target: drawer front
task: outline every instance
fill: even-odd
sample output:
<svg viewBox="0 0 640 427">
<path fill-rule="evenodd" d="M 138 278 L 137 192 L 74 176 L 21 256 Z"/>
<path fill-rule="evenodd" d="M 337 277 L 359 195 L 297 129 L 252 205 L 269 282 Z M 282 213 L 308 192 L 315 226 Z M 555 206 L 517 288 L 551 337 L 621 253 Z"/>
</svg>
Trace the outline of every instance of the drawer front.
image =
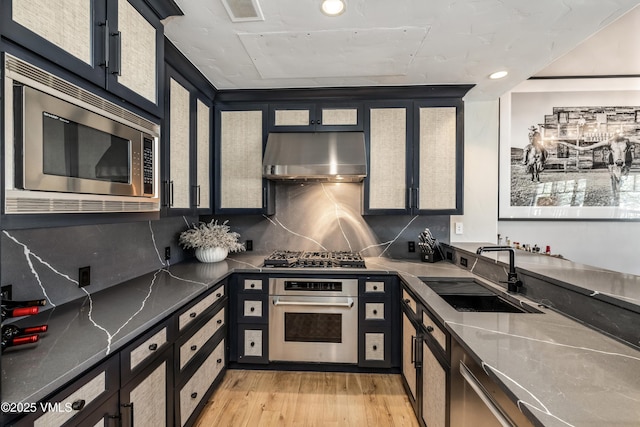
<svg viewBox="0 0 640 427">
<path fill-rule="evenodd" d="M 385 361 L 385 349 L 384 345 L 385 339 L 385 333 L 365 333 L 365 360 L 370 361 Z"/>
<path fill-rule="evenodd" d="M 377 302 L 375 303 L 365 303 L 365 320 L 385 320 L 385 304 L 381 302 Z"/>
<path fill-rule="evenodd" d="M 417 310 L 417 304 L 416 302 L 410 294 L 404 289 L 402 291 L 402 301 L 411 309 L 414 314 L 416 314 Z"/>
<path fill-rule="evenodd" d="M 218 313 L 195 333 L 190 339 L 180 346 L 179 358 L 180 358 L 179 364 L 181 371 L 186 365 L 192 359 L 211 337 L 213 337 L 218 330 L 224 325 L 225 319 L 225 311 L 223 307 Z"/>
<path fill-rule="evenodd" d="M 179 316 L 179 330 L 182 330 L 196 319 L 205 311 L 213 305 L 219 300 L 224 297 L 225 290 L 223 285 L 197 303 L 192 306 Z"/>
<path fill-rule="evenodd" d="M 431 334 L 436 341 L 439 345 L 444 353 L 446 354 L 447 343 L 446 334 L 426 313 L 422 313 L 422 323 L 427 333 Z"/>
<path fill-rule="evenodd" d="M 162 348 L 167 342 L 167 327 L 161 328 L 161 330 L 138 346 L 131 351 L 129 356 L 130 360 L 130 369 L 133 370 L 140 364 L 148 358 L 156 354 L 158 350 Z"/>
<path fill-rule="evenodd" d="M 260 329 L 256 330 L 248 329 L 244 331 L 244 343 L 243 341 L 244 355 L 246 356 L 263 357 L 263 350 L 262 346 L 263 338 L 263 331 Z"/>
<path fill-rule="evenodd" d="M 249 300 L 245 300 L 243 305 L 244 313 L 244 317 L 262 317 L 263 305 L 262 301 Z"/>
<path fill-rule="evenodd" d="M 94 378 L 64 399 L 59 401 L 60 405 L 61 411 L 51 411 L 44 414 L 35 420 L 33 424 L 34 427 L 44 427 L 59 426 L 70 420 L 78 414 L 82 413 L 80 409 L 67 412 L 64 408 L 70 407 L 73 408 L 81 408 L 89 404 L 96 399 L 107 390 L 106 381 L 106 371 L 101 371 Z"/>
<path fill-rule="evenodd" d="M 187 421 L 210 387 L 225 366 L 225 359 L 224 355 L 225 341 L 222 340 L 208 358 L 202 364 L 187 383 L 180 389 L 180 425 L 184 426 Z"/>
<path fill-rule="evenodd" d="M 263 280 L 261 279 L 244 279 L 242 285 L 242 289 L 245 291 L 262 291 L 263 289 Z"/>
<path fill-rule="evenodd" d="M 238 297 L 236 306 L 237 314 L 237 323 L 268 323 L 268 295 L 246 294 L 240 294 Z"/>
<path fill-rule="evenodd" d="M 365 293 L 384 293 L 385 291 L 385 282 L 381 281 L 368 281 L 366 282 L 365 283 Z"/>
</svg>

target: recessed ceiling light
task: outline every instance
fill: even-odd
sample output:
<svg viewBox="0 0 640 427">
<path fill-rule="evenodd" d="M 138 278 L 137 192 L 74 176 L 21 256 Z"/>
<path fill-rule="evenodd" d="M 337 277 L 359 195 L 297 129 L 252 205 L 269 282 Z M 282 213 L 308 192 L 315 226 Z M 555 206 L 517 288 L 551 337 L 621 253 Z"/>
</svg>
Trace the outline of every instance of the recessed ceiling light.
<svg viewBox="0 0 640 427">
<path fill-rule="evenodd" d="M 323 0 L 321 7 L 322 12 L 326 15 L 331 16 L 337 16 L 341 14 L 345 11 L 346 7 L 344 1 L 345 0 Z"/>
<path fill-rule="evenodd" d="M 508 72 L 503 70 L 504 71 L 500 71 L 492 73 L 489 77 L 491 79 L 499 79 L 503 78 L 508 75 Z"/>
</svg>

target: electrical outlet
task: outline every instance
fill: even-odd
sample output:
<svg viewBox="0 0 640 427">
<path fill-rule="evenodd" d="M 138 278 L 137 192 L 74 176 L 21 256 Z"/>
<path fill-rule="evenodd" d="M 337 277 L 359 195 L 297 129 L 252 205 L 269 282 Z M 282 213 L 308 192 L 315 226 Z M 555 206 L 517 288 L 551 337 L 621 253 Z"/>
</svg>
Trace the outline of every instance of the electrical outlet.
<svg viewBox="0 0 640 427">
<path fill-rule="evenodd" d="M 90 270 L 90 266 L 85 266 L 87 267 L 83 267 L 79 268 L 78 281 L 80 287 L 83 287 L 91 285 L 90 284 L 91 275 Z"/>
<path fill-rule="evenodd" d="M 463 257 L 460 257 L 460 265 L 467 268 L 468 264 L 467 258 Z"/>
<path fill-rule="evenodd" d="M 415 244 L 415 242 L 413 241 L 408 241 L 408 252 L 410 252 L 411 253 L 416 251 Z"/>
<path fill-rule="evenodd" d="M 459 235 L 463 234 L 463 223 L 461 222 L 455 222 L 455 234 Z"/>
<path fill-rule="evenodd" d="M 245 245 L 246 251 L 253 251 L 253 241 L 251 240 L 246 240 Z"/>
<path fill-rule="evenodd" d="M 450 261 L 454 260 L 453 259 L 453 253 L 449 251 L 447 251 L 446 254 L 446 259 Z"/>
<path fill-rule="evenodd" d="M 10 284 L 1 287 L 0 292 L 1 296 L 0 297 L 3 300 L 12 300 L 12 285 Z"/>
<path fill-rule="evenodd" d="M 171 250 L 170 246 L 166 246 L 164 250 L 164 254 L 165 260 L 169 260 L 171 257 Z"/>
</svg>

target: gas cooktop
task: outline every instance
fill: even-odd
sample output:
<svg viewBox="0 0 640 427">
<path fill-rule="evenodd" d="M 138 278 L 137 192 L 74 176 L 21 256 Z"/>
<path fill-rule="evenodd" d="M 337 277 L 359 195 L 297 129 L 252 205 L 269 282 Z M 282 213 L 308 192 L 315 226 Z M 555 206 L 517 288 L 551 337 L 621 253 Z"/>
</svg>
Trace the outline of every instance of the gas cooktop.
<svg viewBox="0 0 640 427">
<path fill-rule="evenodd" d="M 289 251 L 277 250 L 264 259 L 264 267 L 274 267 L 285 268 L 289 267 L 296 268 L 302 268 L 306 267 L 313 268 L 334 268 L 338 267 L 347 268 L 366 268 L 364 260 L 359 253 L 346 251 L 315 251 L 311 252 L 303 251 Z"/>
</svg>

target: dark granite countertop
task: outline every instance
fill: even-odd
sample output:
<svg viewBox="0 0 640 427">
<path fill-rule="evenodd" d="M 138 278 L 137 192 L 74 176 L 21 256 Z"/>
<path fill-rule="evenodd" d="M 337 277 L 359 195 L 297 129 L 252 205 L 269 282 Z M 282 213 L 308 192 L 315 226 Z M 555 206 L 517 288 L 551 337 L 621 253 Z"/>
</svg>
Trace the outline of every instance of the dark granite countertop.
<svg viewBox="0 0 640 427">
<path fill-rule="evenodd" d="M 487 368 L 489 375 L 518 400 L 519 408 L 546 426 L 568 426 L 637 425 L 640 418 L 640 352 L 553 311 L 542 309 L 543 314 L 467 313 L 456 312 L 418 278 L 476 277 L 471 273 L 447 262 L 430 263 L 382 258 L 365 258 L 367 269 L 339 269 L 341 274 L 398 274 L 429 307 L 455 338 L 462 342 L 465 349 Z M 34 402 L 43 398 L 90 367 L 114 353 L 158 321 L 166 317 L 233 272 L 274 272 L 335 273 L 335 270 L 261 268 L 263 254 L 232 254 L 223 262 L 212 264 L 186 262 L 163 269 L 41 314 L 43 323 L 49 323 L 50 331 L 35 347 L 22 351 L 10 351 L 2 356 L 2 401 L 17 402 Z"/>
</svg>

